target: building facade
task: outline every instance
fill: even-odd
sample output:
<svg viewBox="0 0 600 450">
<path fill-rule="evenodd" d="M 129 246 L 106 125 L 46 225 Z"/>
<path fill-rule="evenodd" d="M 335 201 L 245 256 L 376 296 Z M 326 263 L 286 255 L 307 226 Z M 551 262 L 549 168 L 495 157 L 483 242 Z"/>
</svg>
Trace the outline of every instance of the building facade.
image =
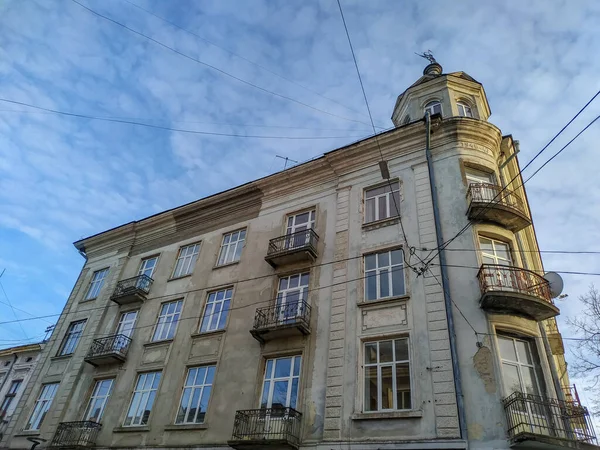
<svg viewBox="0 0 600 450">
<path fill-rule="evenodd" d="M 31 436 L 47 440 L 41 447 L 156 448 L 234 448 L 240 450 L 272 448 L 373 449 L 505 448 L 532 444 L 593 447 L 596 443 L 587 412 L 570 387 L 555 317 L 559 312 L 544 273 L 518 164 L 516 142 L 488 121 L 490 110 L 482 85 L 463 72 L 444 74 L 437 63 L 427 66 L 422 77 L 399 97 L 392 116 L 395 128 L 276 174 L 75 242 L 86 262 L 22 400 L 12 417 L 1 445 L 28 449 Z M 456 235 L 446 250 L 435 250 Z"/>
<path fill-rule="evenodd" d="M 39 361 L 43 343 L 39 343 L 7 348 L 0 350 L 0 439 L 2 439 L 13 414 L 30 380 L 34 368 Z"/>
</svg>

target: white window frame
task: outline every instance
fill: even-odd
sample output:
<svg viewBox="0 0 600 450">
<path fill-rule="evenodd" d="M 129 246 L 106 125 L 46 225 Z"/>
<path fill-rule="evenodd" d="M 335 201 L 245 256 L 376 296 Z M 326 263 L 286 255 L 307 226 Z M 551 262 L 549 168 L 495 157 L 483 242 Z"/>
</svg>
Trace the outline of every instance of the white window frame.
<svg viewBox="0 0 600 450">
<path fill-rule="evenodd" d="M 159 255 L 154 256 L 148 257 L 141 260 L 140 265 L 138 272 L 138 277 L 144 274 L 153 279 L 153 274 L 157 266 Z M 148 268 L 148 267 L 152 261 L 153 265 Z"/>
<path fill-rule="evenodd" d="M 481 170 L 469 167 L 465 167 L 465 175 L 468 185 L 475 184 L 496 184 L 495 179 L 495 174 L 491 172 L 488 172 Z"/>
<path fill-rule="evenodd" d="M 192 274 L 199 255 L 200 247 L 201 243 L 200 242 L 180 247 L 174 268 L 173 273 L 171 278 L 178 278 Z"/>
<path fill-rule="evenodd" d="M 23 383 L 23 379 L 11 380 L 11 384 L 8 389 L 0 406 L 0 421 L 4 418 L 5 420 L 11 405 L 15 398 L 20 387 Z M 0 382 L 2 379 L 0 377 Z"/>
<path fill-rule="evenodd" d="M 308 303 L 308 294 L 310 282 L 310 272 L 302 272 L 280 277 L 278 280 L 276 302 L 276 309 L 277 321 L 280 323 L 285 323 L 288 321 L 294 321 L 297 317 L 301 317 L 303 312 L 305 302 Z M 289 287 L 291 279 L 298 276 L 298 286 L 293 287 Z M 298 293 L 298 300 L 288 300 L 288 296 Z M 283 280 L 286 280 L 286 288 L 281 288 Z M 293 307 L 295 301 L 297 302 L 296 307 Z M 291 303 L 291 308 L 287 303 Z M 303 284 L 305 279 L 305 284 Z"/>
<path fill-rule="evenodd" d="M 364 281 L 364 301 L 373 301 L 393 297 L 405 296 L 407 291 L 404 267 L 404 251 L 401 247 L 396 249 L 384 250 L 363 255 Z M 368 285 L 369 277 L 374 274 L 376 281 L 376 298 L 368 298 Z M 403 289 L 401 293 L 393 293 L 393 276 L 396 272 L 402 281 Z M 381 285 L 382 279 L 385 275 L 381 274 L 387 270 L 387 282 L 389 295 L 385 296 L 381 296 Z M 388 253 L 389 266 L 379 265 L 379 255 Z M 375 256 L 375 268 L 371 269 L 367 269 L 367 258 L 371 256 Z M 392 263 L 392 252 L 400 250 L 400 263 Z"/>
<path fill-rule="evenodd" d="M 496 239 L 491 238 L 483 235 L 478 235 L 478 243 L 480 254 L 482 260 L 482 264 L 488 264 L 501 265 L 509 267 L 514 266 L 512 255 L 511 247 L 510 243 Z M 492 245 L 492 253 L 484 251 L 481 245 L 481 240 L 484 239 L 490 241 Z M 497 253 L 496 248 L 498 246 L 502 246 L 506 247 L 506 253 L 508 254 L 508 258 L 504 258 Z M 494 260 L 494 263 L 484 262 L 483 257 L 489 258 Z"/>
<path fill-rule="evenodd" d="M 114 378 L 108 378 L 106 379 L 98 380 L 97 379 L 89 399 L 88 404 L 85 411 L 83 421 L 95 421 L 100 423 L 102 417 L 107 403 L 110 397 L 114 383 Z M 110 382 L 107 393 L 104 395 L 100 395 L 99 392 L 103 384 L 109 382 Z M 93 411 L 98 407 L 100 408 L 99 414 L 97 418 L 93 418 L 92 415 Z M 100 405 L 96 405 L 97 401 Z"/>
<path fill-rule="evenodd" d="M 200 327 L 200 332 L 208 332 L 223 329 L 225 329 L 227 323 L 228 313 L 231 307 L 231 303 L 233 294 L 233 286 L 216 291 L 208 292 Z M 222 327 L 219 325 L 223 319 Z M 206 326 L 204 325 L 207 319 Z"/>
<path fill-rule="evenodd" d="M 119 319 L 115 332 L 115 334 L 119 334 L 124 335 L 130 338 L 133 334 L 135 330 L 135 324 L 138 318 L 139 310 L 134 310 L 128 311 L 122 313 Z M 129 316 L 134 315 L 133 319 Z"/>
<path fill-rule="evenodd" d="M 50 408 L 60 383 L 50 383 L 42 385 L 40 392 L 28 421 L 24 429 L 27 430 L 38 430 L 43 422 L 47 413 Z"/>
<path fill-rule="evenodd" d="M 302 355 L 291 355 L 283 357 L 273 358 L 265 360 L 265 369 L 259 402 L 259 408 L 272 408 L 272 405 L 275 382 L 287 381 L 286 402 L 282 407 L 291 408 L 297 410 L 301 387 L 300 382 L 302 367 Z M 277 361 L 291 358 L 290 371 L 290 375 L 279 377 L 275 377 L 275 372 Z M 293 380 L 297 380 L 296 398 L 292 400 Z M 265 385 L 269 382 L 267 395 L 265 404 L 263 401 L 265 394 Z M 297 366 L 298 368 L 297 374 L 293 374 Z"/>
<path fill-rule="evenodd" d="M 103 286 L 104 281 L 109 271 L 109 268 L 103 268 L 93 273 L 88 290 L 86 294 L 85 300 L 91 300 L 96 299 L 99 295 Z"/>
<path fill-rule="evenodd" d="M 315 228 L 315 219 L 316 213 L 315 209 L 312 209 L 301 212 L 288 215 L 286 221 L 286 236 L 293 234 L 297 232 Z M 296 223 L 299 216 L 305 215 L 303 214 L 309 214 L 308 221 L 303 223 Z"/>
<path fill-rule="evenodd" d="M 437 106 L 438 108 L 439 106 L 439 114 L 443 116 L 443 111 L 442 104 L 440 101 L 436 100 L 432 100 L 427 103 L 424 108 L 424 113 L 425 113 L 429 112 L 430 116 L 436 114 L 435 110 Z"/>
<path fill-rule="evenodd" d="M 245 244 L 247 229 L 243 228 L 224 234 L 222 240 L 221 246 L 216 266 L 220 266 L 234 263 L 240 261 L 242 250 Z"/>
<path fill-rule="evenodd" d="M 152 342 L 174 339 L 176 333 L 179 320 L 183 306 L 183 299 L 166 302 L 161 304 L 157 320 L 152 337 Z M 174 312 L 169 312 L 169 305 L 173 304 L 175 304 Z"/>
<path fill-rule="evenodd" d="M 363 359 L 364 363 L 362 372 L 363 390 L 363 412 L 368 413 L 375 413 L 385 411 L 405 411 L 412 410 L 415 404 L 411 360 L 411 349 L 410 338 L 407 336 L 401 336 L 392 338 L 373 341 L 367 341 L 363 342 Z M 408 408 L 399 408 L 397 400 L 397 376 L 396 365 L 408 365 L 409 387 L 409 394 L 410 404 Z M 377 400 L 378 408 L 375 410 L 368 409 L 366 396 L 367 392 L 366 386 L 367 380 L 367 367 L 377 367 Z M 393 408 L 383 408 L 382 391 L 382 368 L 388 368 L 389 366 L 392 370 L 392 392 Z M 380 362 L 380 353 L 379 348 L 381 342 L 391 342 L 392 352 L 392 361 L 384 362 Z M 395 341 L 406 340 L 408 360 L 403 360 L 397 359 Z M 367 346 L 376 344 L 377 362 L 373 363 L 366 363 Z"/>
<path fill-rule="evenodd" d="M 147 425 L 149 420 L 159 387 L 162 376 L 162 371 L 149 372 L 139 373 L 136 382 L 127 411 L 123 425 L 125 427 L 140 426 Z M 148 416 L 144 422 L 143 412 L 148 408 L 150 404 Z M 137 412 L 142 412 L 139 416 L 139 420 L 135 420 Z M 150 376 L 150 382 L 148 387 L 145 386 Z M 131 416 L 131 421 L 127 421 Z"/>
<path fill-rule="evenodd" d="M 187 371 L 178 410 L 175 421 L 176 424 L 200 424 L 204 423 L 206 414 L 212 391 L 216 369 L 216 365 L 203 366 L 189 367 Z M 200 408 L 206 393 L 206 409 L 202 412 Z M 194 416 L 190 419 L 190 414 L 192 406 L 196 409 Z M 186 396 L 186 390 L 188 394 L 186 401 L 185 410 L 183 403 Z M 190 377 L 192 371 L 196 371 L 192 381 Z M 195 397 L 197 400 L 196 405 L 191 405 Z M 198 421 L 200 413 L 204 413 L 204 416 Z M 201 369 L 206 369 L 202 375 Z M 202 381 L 198 379 L 199 376 L 202 376 Z M 197 391 L 200 394 L 196 395 Z"/>
<path fill-rule="evenodd" d="M 399 181 L 394 181 L 387 184 L 369 187 L 364 190 L 364 200 L 365 204 L 364 223 L 366 224 L 400 216 L 400 185 Z M 369 194 L 369 193 L 382 188 L 386 188 L 390 191 L 375 195 Z M 385 211 L 380 211 L 380 199 L 385 197 Z M 373 209 L 374 220 L 369 220 L 368 210 Z M 394 208 L 398 214 L 393 215 Z"/>
<path fill-rule="evenodd" d="M 497 334 L 498 344 L 498 352 L 501 363 L 502 375 L 504 378 L 504 366 L 508 365 L 516 368 L 519 380 L 520 392 L 524 394 L 527 394 L 523 380 L 523 368 L 532 369 L 537 390 L 538 391 L 533 394 L 541 396 L 544 384 L 540 383 L 541 367 L 535 364 L 537 359 L 539 362 L 539 357 L 535 343 L 525 338 L 521 338 L 505 334 Z M 507 355 L 502 355 L 499 340 L 504 340 L 511 341 L 516 358 L 516 361 L 504 357 Z M 516 342 L 520 342 L 524 343 L 528 350 L 532 360 L 531 364 L 521 360 L 516 344 Z M 506 388 L 503 382 L 503 388 L 506 397 L 510 396 L 513 392 L 506 392 Z"/>
<path fill-rule="evenodd" d="M 457 107 L 459 116 L 473 118 L 473 114 L 471 106 L 464 102 L 457 102 Z M 461 110 L 462 107 L 462 112 Z"/>
<path fill-rule="evenodd" d="M 76 350 L 77 346 L 85 328 L 86 323 L 87 319 L 75 321 L 70 323 L 62 342 L 57 356 L 64 356 L 73 354 Z"/>
</svg>

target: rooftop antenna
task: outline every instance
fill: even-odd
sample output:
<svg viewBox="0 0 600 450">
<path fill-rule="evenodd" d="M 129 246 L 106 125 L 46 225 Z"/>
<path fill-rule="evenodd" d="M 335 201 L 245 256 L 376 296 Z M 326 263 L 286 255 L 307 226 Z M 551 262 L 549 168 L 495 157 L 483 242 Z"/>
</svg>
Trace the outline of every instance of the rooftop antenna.
<svg viewBox="0 0 600 450">
<path fill-rule="evenodd" d="M 46 342 L 48 337 L 48 333 L 50 333 L 54 330 L 55 326 L 56 325 L 49 325 L 45 330 L 45 334 L 43 342 Z"/>
<path fill-rule="evenodd" d="M 288 160 L 289 161 L 298 164 L 298 161 L 293 160 L 287 157 L 285 157 L 278 155 L 274 155 L 278 158 L 283 159 L 285 160 L 284 171 L 287 167 Z"/>
<path fill-rule="evenodd" d="M 428 60 L 430 64 L 434 64 L 437 63 L 437 62 L 432 53 L 431 50 L 428 50 L 422 53 L 414 53 L 418 56 Z"/>
</svg>

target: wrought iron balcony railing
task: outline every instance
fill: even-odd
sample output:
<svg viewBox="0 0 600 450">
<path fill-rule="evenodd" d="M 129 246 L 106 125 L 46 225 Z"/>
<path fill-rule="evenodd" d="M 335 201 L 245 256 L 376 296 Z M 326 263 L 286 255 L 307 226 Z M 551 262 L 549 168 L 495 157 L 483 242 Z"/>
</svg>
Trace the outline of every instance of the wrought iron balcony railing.
<svg viewBox="0 0 600 450">
<path fill-rule="evenodd" d="M 110 355 L 118 355 L 124 359 L 125 359 L 132 340 L 127 336 L 122 334 L 118 334 L 102 338 L 94 339 L 94 340 L 86 357 L 86 359 L 93 359 Z"/>
<path fill-rule="evenodd" d="M 508 428 L 507 432 L 511 442 L 519 442 L 540 436 L 565 441 L 579 442 L 597 445 L 597 440 L 589 413 L 587 408 L 576 405 L 572 402 L 546 398 L 538 395 L 516 392 L 503 400 Z"/>
<path fill-rule="evenodd" d="M 520 196 L 510 190 L 494 184 L 486 183 L 471 183 L 468 188 L 467 193 L 467 199 L 469 206 L 468 214 L 470 219 L 489 220 L 497 222 L 513 231 L 517 231 L 532 223 L 527 213 L 525 205 Z"/>
<path fill-rule="evenodd" d="M 136 300 L 138 299 L 143 300 L 147 295 L 153 282 L 152 278 L 146 275 L 140 275 L 123 280 L 117 283 L 117 285 L 111 297 L 112 300 L 118 303 L 128 303 L 122 299 L 130 299 L 130 301 Z"/>
<path fill-rule="evenodd" d="M 268 263 L 274 266 L 279 264 L 298 261 L 302 259 L 310 259 L 314 260 L 317 256 L 317 246 L 319 237 L 313 229 L 307 229 L 275 238 L 270 240 L 266 258 Z"/>
<path fill-rule="evenodd" d="M 76 422 L 63 422 L 59 424 L 56 432 L 51 442 L 49 447 L 54 448 L 81 448 L 94 447 L 95 445 L 98 433 L 101 428 L 101 424 L 90 421 L 80 421 Z"/>
<path fill-rule="evenodd" d="M 310 334 L 310 329 L 311 307 L 306 301 L 295 301 L 268 307 L 258 308 L 256 311 L 253 328 L 250 330 L 252 335 L 258 340 L 263 343 L 267 340 L 279 338 L 287 338 L 294 335 L 306 335 Z"/>
<path fill-rule="evenodd" d="M 470 183 L 467 193 L 467 197 L 470 202 L 479 202 L 499 204 L 505 206 L 517 209 L 524 213 L 525 213 L 524 203 L 518 195 L 508 188 L 505 189 L 501 186 L 489 183 Z"/>
<path fill-rule="evenodd" d="M 286 407 L 268 408 L 236 411 L 232 439 L 229 444 L 235 448 L 242 447 L 245 441 L 260 441 L 267 444 L 270 441 L 275 444 L 297 447 L 300 441 L 300 427 L 302 414 L 294 409 Z"/>
</svg>

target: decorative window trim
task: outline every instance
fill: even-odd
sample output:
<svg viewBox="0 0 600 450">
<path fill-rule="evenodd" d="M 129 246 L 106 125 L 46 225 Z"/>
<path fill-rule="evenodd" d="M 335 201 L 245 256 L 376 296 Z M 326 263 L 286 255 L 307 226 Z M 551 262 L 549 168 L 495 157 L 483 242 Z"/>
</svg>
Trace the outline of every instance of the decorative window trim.
<svg viewBox="0 0 600 450">
<path fill-rule="evenodd" d="M 430 116 L 431 116 L 435 114 L 439 114 L 443 116 L 443 108 L 442 101 L 437 99 L 431 99 L 426 102 L 425 102 L 423 106 L 423 110 L 424 114 L 429 110 L 430 110 Z M 439 112 L 435 112 L 436 106 L 438 106 L 439 104 Z"/>
<path fill-rule="evenodd" d="M 456 104 L 457 106 L 458 116 L 462 117 L 471 118 L 475 118 L 474 112 L 473 114 L 474 109 L 470 102 L 467 102 L 463 100 L 457 100 Z M 462 115 L 461 113 L 461 107 L 463 111 Z M 467 111 L 468 109 L 468 113 L 467 115 Z"/>
</svg>

